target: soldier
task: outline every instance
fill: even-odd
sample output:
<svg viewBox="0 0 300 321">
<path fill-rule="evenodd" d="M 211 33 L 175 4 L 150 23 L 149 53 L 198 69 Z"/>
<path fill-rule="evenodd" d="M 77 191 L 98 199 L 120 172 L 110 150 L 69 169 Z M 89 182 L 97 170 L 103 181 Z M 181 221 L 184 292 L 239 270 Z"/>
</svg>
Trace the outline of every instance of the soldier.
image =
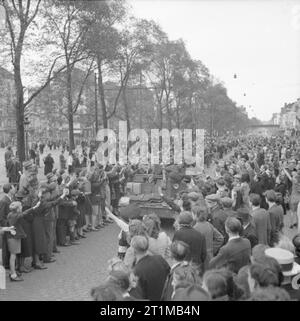
<svg viewBox="0 0 300 321">
<path fill-rule="evenodd" d="M 27 161 L 23 163 L 23 173 L 20 178 L 19 185 L 19 190 L 28 189 L 29 183 L 30 177 L 31 179 L 32 173 L 33 165 L 31 161 Z"/>
<path fill-rule="evenodd" d="M 87 177 L 91 183 L 91 200 L 93 208 L 92 222 L 92 226 L 91 230 L 96 231 L 103 227 L 104 227 L 103 216 L 105 213 L 105 206 L 106 188 L 105 186 L 107 178 L 103 168 L 97 163 L 96 165 L 92 160 L 90 171 Z"/>
</svg>

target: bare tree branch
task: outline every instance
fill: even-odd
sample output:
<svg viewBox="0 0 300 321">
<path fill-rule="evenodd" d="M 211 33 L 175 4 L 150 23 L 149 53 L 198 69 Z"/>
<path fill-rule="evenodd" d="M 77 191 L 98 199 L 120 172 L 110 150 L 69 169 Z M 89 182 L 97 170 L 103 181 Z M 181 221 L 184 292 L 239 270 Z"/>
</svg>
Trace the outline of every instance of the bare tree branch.
<svg viewBox="0 0 300 321">
<path fill-rule="evenodd" d="M 35 18 L 38 12 L 41 2 L 41 0 L 38 0 L 38 2 L 35 9 L 33 14 L 31 18 L 29 20 L 27 24 L 27 26 L 31 24 L 31 23 Z M 27 17 L 28 19 L 28 16 Z"/>
<path fill-rule="evenodd" d="M 51 67 L 46 80 L 42 86 L 35 92 L 31 95 L 29 99 L 24 103 L 24 107 L 25 107 L 30 104 L 30 103 L 35 97 L 39 95 L 42 90 L 47 87 L 48 84 L 54 79 L 63 71 L 68 67 L 66 65 L 57 70 L 53 76 L 51 76 L 53 70 L 55 66 L 56 62 L 59 58 L 63 57 L 63 54 L 55 59 Z M 71 63 L 70 65 L 74 65 L 74 64 L 87 58 L 88 57 L 83 57 L 81 58 L 76 60 Z"/>
<path fill-rule="evenodd" d="M 12 3 L 15 11 L 19 19 L 20 19 L 20 14 L 16 6 L 15 1 L 16 0 L 12 0 Z"/>
<path fill-rule="evenodd" d="M 77 100 L 73 108 L 73 114 L 75 114 L 79 106 L 81 98 L 83 91 L 85 85 L 87 80 L 91 73 L 93 64 L 94 64 L 94 58 L 91 63 L 84 79 L 81 86 L 80 90 L 78 94 Z"/>
<path fill-rule="evenodd" d="M 15 52 L 16 48 L 15 34 L 13 29 L 11 19 L 10 21 L 9 11 L 8 4 L 7 6 L 6 0 L 2 0 L 3 5 L 5 9 L 7 22 L 8 24 L 10 34 L 12 42 L 13 49 Z"/>
</svg>

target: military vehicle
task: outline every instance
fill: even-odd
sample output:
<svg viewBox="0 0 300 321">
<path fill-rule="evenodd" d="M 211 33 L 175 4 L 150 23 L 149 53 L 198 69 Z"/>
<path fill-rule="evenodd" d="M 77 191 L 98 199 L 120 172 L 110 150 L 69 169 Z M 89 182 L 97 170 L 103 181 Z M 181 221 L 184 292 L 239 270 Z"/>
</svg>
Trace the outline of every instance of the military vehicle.
<svg viewBox="0 0 300 321">
<path fill-rule="evenodd" d="M 156 213 L 161 219 L 175 219 L 175 212 L 164 199 L 174 200 L 179 192 L 187 189 L 187 183 L 185 182 L 185 178 L 189 178 L 194 175 L 187 175 L 184 168 L 182 173 L 178 170 L 178 166 L 174 165 L 173 167 L 162 171 L 162 175 L 150 174 L 135 174 L 131 182 L 128 182 L 126 188 L 126 196 L 122 197 L 119 204 L 120 214 L 121 215 L 126 212 L 125 208 L 129 206 L 129 204 L 134 204 L 141 209 L 140 216 L 152 213 Z M 163 190 L 164 198 L 163 198 L 160 193 L 161 188 Z"/>
</svg>

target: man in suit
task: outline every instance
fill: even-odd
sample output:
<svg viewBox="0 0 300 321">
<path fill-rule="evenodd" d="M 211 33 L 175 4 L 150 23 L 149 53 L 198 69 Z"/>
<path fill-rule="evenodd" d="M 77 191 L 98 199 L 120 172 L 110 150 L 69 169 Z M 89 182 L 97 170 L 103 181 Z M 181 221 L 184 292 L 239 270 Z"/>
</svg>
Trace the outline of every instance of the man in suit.
<svg viewBox="0 0 300 321">
<path fill-rule="evenodd" d="M 4 193 L 0 200 L 0 227 L 4 227 L 8 226 L 8 222 L 7 217 L 9 213 L 9 207 L 13 200 L 14 194 L 15 194 L 15 190 L 12 184 L 5 184 L 3 187 L 3 193 Z M 2 248 L 2 260 L 3 264 L 5 267 L 9 267 L 9 254 L 7 245 L 6 234 L 3 234 L 0 238 L 0 244 Z"/>
<path fill-rule="evenodd" d="M 233 217 L 229 217 L 225 223 L 226 232 L 228 233 L 229 237 L 228 243 L 221 248 L 217 256 L 212 259 L 209 264 L 210 269 L 216 268 L 220 268 L 225 266 L 234 273 L 238 273 L 240 268 L 250 263 L 251 249 L 251 245 L 249 240 L 241 237 L 240 232 L 242 228 L 242 224 L 238 219 Z"/>
<path fill-rule="evenodd" d="M 249 210 L 246 208 L 241 208 L 237 210 L 237 218 L 241 221 L 242 225 L 241 236 L 249 240 L 252 248 L 256 245 L 258 244 L 258 240 L 253 222 L 252 222 Z"/>
<path fill-rule="evenodd" d="M 206 240 L 204 236 L 200 232 L 195 230 L 192 226 L 194 222 L 192 214 L 189 212 L 185 211 L 181 212 L 178 218 L 179 230 L 176 231 L 173 238 L 173 242 L 176 241 L 182 241 L 189 245 L 190 253 L 188 259 L 199 266 L 200 274 L 204 272 L 204 266 L 207 254 L 206 244 Z"/>
<path fill-rule="evenodd" d="M 254 194 L 250 194 L 250 202 L 252 209 L 251 214 L 252 218 L 259 244 L 269 245 L 270 243 L 271 227 L 271 223 L 270 219 L 269 214 L 265 209 L 260 207 L 261 202 L 261 198 L 260 195 L 253 193 Z"/>
<path fill-rule="evenodd" d="M 267 203 L 269 207 L 268 211 L 270 218 L 271 227 L 270 246 L 275 246 L 273 245 L 279 242 L 279 234 L 282 229 L 284 226 L 284 214 L 282 206 L 276 204 L 277 197 L 275 191 L 273 190 L 267 190 L 265 194 Z"/>
<path fill-rule="evenodd" d="M 170 267 L 163 257 L 159 255 L 149 255 L 148 250 L 149 246 L 149 242 L 147 237 L 142 235 L 138 235 L 133 237 L 131 241 L 131 245 L 134 250 L 134 253 L 136 261 L 133 272 L 138 280 L 137 282 L 141 289 L 142 294 L 142 298 L 153 301 L 158 301 L 161 299 L 163 288 L 170 271 Z"/>
</svg>

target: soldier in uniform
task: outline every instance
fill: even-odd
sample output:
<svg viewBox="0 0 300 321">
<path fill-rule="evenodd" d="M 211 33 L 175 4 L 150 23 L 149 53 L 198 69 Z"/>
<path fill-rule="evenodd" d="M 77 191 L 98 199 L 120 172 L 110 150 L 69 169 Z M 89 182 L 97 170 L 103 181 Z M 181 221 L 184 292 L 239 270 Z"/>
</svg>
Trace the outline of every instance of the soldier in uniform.
<svg viewBox="0 0 300 321">
<path fill-rule="evenodd" d="M 93 209 L 92 220 L 92 226 L 91 230 L 96 231 L 103 227 L 104 227 L 103 219 L 103 215 L 105 212 L 105 204 L 106 190 L 105 186 L 106 182 L 106 174 L 103 168 L 101 168 L 99 164 L 95 164 L 92 160 L 91 165 L 90 172 L 87 177 L 91 183 L 91 201 Z"/>
</svg>

